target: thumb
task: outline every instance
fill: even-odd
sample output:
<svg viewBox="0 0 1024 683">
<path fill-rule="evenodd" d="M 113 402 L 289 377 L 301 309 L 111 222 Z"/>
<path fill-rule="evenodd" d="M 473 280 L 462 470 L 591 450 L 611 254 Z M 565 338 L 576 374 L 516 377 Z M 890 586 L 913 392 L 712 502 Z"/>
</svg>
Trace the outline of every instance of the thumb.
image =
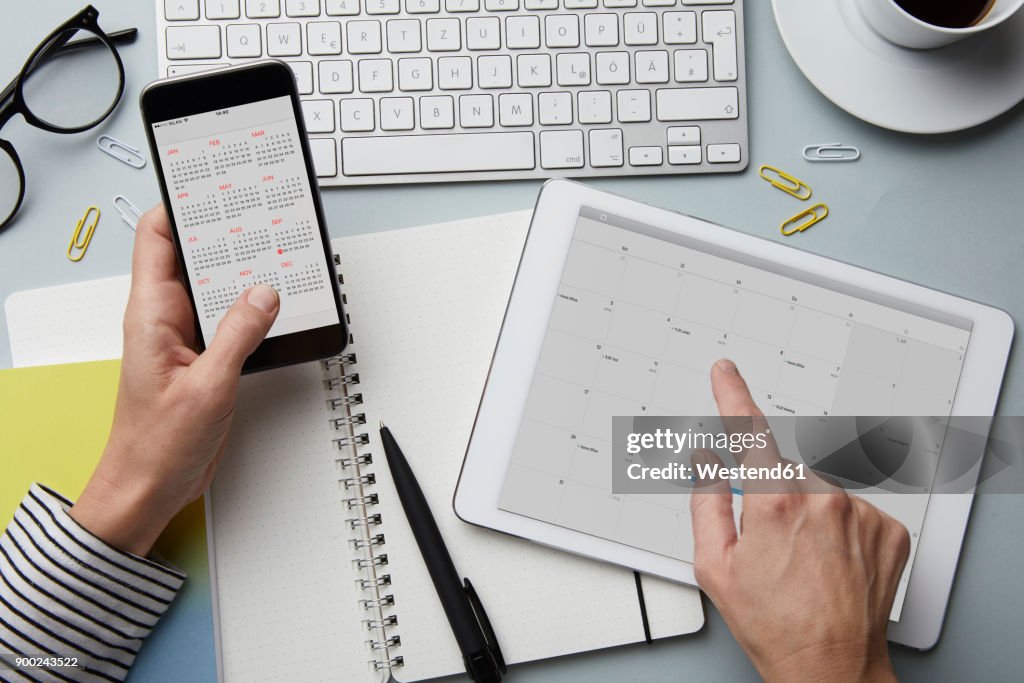
<svg viewBox="0 0 1024 683">
<path fill-rule="evenodd" d="M 213 340 L 195 363 L 207 366 L 207 371 L 226 372 L 236 376 L 240 373 L 245 360 L 262 342 L 276 319 L 280 309 L 280 300 L 277 292 L 267 285 L 257 284 L 242 294 L 229 310 L 219 324 Z"/>
<path fill-rule="evenodd" d="M 697 466 L 722 466 L 721 461 L 712 451 L 702 449 L 694 452 L 693 457 L 695 484 L 690 497 L 694 551 L 695 576 L 699 585 L 708 592 L 708 584 L 719 571 L 730 548 L 737 542 L 737 533 L 733 515 L 732 495 L 728 479 L 701 479 Z"/>
</svg>

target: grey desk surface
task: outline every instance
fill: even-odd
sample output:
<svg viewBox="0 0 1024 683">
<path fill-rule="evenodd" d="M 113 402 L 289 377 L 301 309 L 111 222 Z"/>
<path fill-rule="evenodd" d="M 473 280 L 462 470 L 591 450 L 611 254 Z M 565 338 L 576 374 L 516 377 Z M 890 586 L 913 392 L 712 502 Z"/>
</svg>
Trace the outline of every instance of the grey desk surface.
<svg viewBox="0 0 1024 683">
<path fill-rule="evenodd" d="M 1021 218 L 1024 201 L 1018 182 L 1024 148 L 1024 109 L 1019 107 L 994 122 L 968 132 L 930 138 L 891 133 L 860 122 L 833 106 L 802 77 L 782 44 L 767 0 L 747 0 L 747 51 L 752 169 L 735 176 L 601 180 L 596 186 L 777 240 L 779 220 L 795 213 L 793 201 L 756 177 L 756 165 L 770 162 L 805 178 L 833 211 L 828 220 L 788 244 L 1001 307 L 1024 321 Z M 29 185 L 27 201 L 16 223 L 0 235 L 0 300 L 14 291 L 125 273 L 129 270 L 132 234 L 109 209 L 111 196 L 122 193 L 144 208 L 159 200 L 152 167 L 136 172 L 99 152 L 93 144 L 101 131 L 144 147 L 143 130 L 135 102 L 142 86 L 156 76 L 154 4 L 151 0 L 94 0 L 107 31 L 134 25 L 140 29 L 139 41 L 123 50 L 129 85 L 121 108 L 101 129 L 72 137 L 46 134 L 14 119 L 3 132 L 24 159 Z M 942 639 L 935 650 L 923 654 L 892 648 L 897 670 L 904 681 L 1019 680 L 1024 664 L 1020 635 L 1024 626 L 1024 592 L 1018 586 L 1024 551 L 1019 530 L 1024 514 L 1024 496 L 1001 495 L 977 499 Z M 629 647 L 516 667 L 512 681 L 756 681 L 755 673 L 715 610 L 709 606 L 708 625 L 697 635 L 648 646 Z M 334 237 L 531 207 L 539 182 L 498 182 L 467 185 L 430 185 L 325 190 L 324 203 Z M 82 6 L 82 0 L 55 0 L 21 5 L 0 28 L 0 77 L 11 77 L 38 40 Z M 85 260 L 70 264 L 64 254 L 75 219 L 93 202 L 106 211 Z M 855 164 L 811 166 L 799 157 L 804 144 L 839 141 L 860 145 L 865 157 Z M 1024 409 L 1024 375 L 1018 362 L 1011 362 L 1000 404 L 1001 414 L 1021 414 Z M 11 365 L 5 325 L 0 326 L 0 366 Z"/>
</svg>

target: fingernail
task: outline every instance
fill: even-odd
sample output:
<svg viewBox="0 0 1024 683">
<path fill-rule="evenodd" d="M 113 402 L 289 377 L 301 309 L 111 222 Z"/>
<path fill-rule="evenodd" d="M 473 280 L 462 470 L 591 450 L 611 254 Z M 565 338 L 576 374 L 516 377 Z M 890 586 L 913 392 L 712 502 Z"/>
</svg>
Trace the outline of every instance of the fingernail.
<svg viewBox="0 0 1024 683">
<path fill-rule="evenodd" d="M 719 370 L 728 374 L 739 374 L 736 366 L 731 360 L 725 359 L 720 359 L 716 364 Z"/>
<path fill-rule="evenodd" d="M 278 294 L 273 288 L 263 284 L 257 284 L 249 291 L 248 298 L 248 302 L 265 313 L 270 314 L 274 312 L 278 305 Z"/>
</svg>

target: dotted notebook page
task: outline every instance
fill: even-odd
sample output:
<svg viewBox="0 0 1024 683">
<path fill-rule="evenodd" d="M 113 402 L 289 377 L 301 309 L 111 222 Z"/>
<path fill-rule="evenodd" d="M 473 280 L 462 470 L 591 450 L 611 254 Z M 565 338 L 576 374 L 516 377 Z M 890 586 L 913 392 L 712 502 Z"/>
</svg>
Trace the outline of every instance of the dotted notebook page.
<svg viewBox="0 0 1024 683">
<path fill-rule="evenodd" d="M 459 571 L 472 579 L 495 626 L 507 660 L 518 662 L 636 642 L 644 637 L 632 572 L 462 523 L 453 513 L 452 498 L 526 233 L 529 213 L 523 213 L 337 240 L 357 357 L 368 426 L 387 422 L 407 455 L 441 528 Z M 387 590 L 396 602 L 388 611 L 398 616 L 401 645 L 388 653 L 402 656 L 405 664 L 392 672 L 398 680 L 418 680 L 462 671 L 464 667 L 388 474 L 375 429 L 368 429 L 372 442 L 362 450 L 374 455 L 382 527 L 392 583 Z M 703 612 L 696 590 L 645 577 L 644 583 L 653 634 L 659 637 L 694 632 L 703 624 Z"/>
</svg>

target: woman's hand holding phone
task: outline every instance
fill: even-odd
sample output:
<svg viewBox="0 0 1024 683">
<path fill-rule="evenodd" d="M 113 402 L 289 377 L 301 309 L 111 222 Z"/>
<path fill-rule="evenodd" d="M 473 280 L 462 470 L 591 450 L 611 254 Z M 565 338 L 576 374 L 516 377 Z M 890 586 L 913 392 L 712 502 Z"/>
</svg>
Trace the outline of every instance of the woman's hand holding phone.
<svg viewBox="0 0 1024 683">
<path fill-rule="evenodd" d="M 274 322 L 280 309 L 278 294 L 269 286 L 257 285 L 244 292 L 221 321 L 213 341 L 203 353 L 196 353 L 194 316 L 189 297 L 181 281 L 166 210 L 160 204 L 145 214 L 138 224 L 134 247 L 131 291 L 124 319 L 124 346 L 119 389 L 113 425 L 104 456 L 70 514 L 82 526 L 111 545 L 140 556 L 146 554 L 172 517 L 208 487 L 223 451 L 232 418 L 241 369 L 247 357 L 258 347 Z"/>
</svg>

